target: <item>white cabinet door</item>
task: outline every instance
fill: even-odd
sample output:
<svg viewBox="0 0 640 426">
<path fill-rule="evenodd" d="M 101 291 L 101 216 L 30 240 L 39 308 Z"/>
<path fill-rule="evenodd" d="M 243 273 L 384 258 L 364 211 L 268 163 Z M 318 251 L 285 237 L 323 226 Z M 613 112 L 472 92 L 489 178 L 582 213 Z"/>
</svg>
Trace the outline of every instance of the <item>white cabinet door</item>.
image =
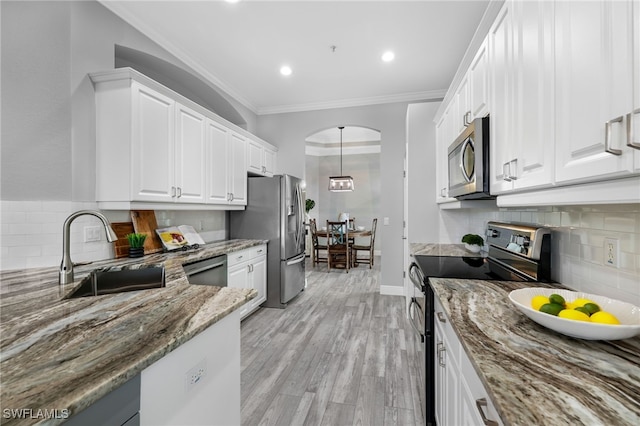
<svg viewBox="0 0 640 426">
<path fill-rule="evenodd" d="M 633 109 L 627 116 L 631 132 L 628 136 L 628 143 L 632 145 L 631 149 L 634 149 L 634 169 L 636 173 L 640 173 L 640 5 L 637 1 L 632 4 L 632 21 L 634 26 L 633 31 L 633 61 L 634 65 L 633 70 Z"/>
<path fill-rule="evenodd" d="M 454 116 L 452 117 L 453 121 L 453 138 L 455 139 L 458 135 L 462 133 L 471 120 L 470 119 L 471 113 L 469 105 L 469 82 L 468 78 L 469 74 L 467 73 L 459 85 L 454 98 Z"/>
<path fill-rule="evenodd" d="M 444 367 L 443 355 L 444 347 L 444 335 L 441 329 L 436 324 L 435 331 L 435 365 L 434 369 L 435 383 L 435 420 L 438 425 L 445 425 L 447 424 L 445 416 L 445 402 L 447 393 L 446 384 L 446 371 Z"/>
<path fill-rule="evenodd" d="M 275 172 L 276 164 L 277 152 L 267 147 L 264 147 L 264 175 L 270 177 L 274 176 Z"/>
<path fill-rule="evenodd" d="M 512 156 L 514 160 L 512 164 L 514 176 L 512 188 L 517 189 L 551 186 L 553 182 L 555 148 L 554 137 L 554 112 L 552 106 L 554 102 L 553 35 L 553 3 L 543 0 L 523 2 L 514 2 L 512 8 L 513 12 L 514 66 L 514 106 L 510 120 L 514 125 L 512 130 L 514 151 Z"/>
<path fill-rule="evenodd" d="M 247 171 L 258 174 L 263 174 L 263 154 L 264 150 L 263 145 L 256 141 L 249 139 L 248 143 L 247 164 Z"/>
<path fill-rule="evenodd" d="M 453 125 L 453 114 L 452 112 L 453 106 L 451 103 L 444 113 L 436 127 L 436 200 L 438 204 L 457 201 L 455 198 L 448 196 L 448 147 L 455 140 Z"/>
<path fill-rule="evenodd" d="M 234 266 L 230 266 L 228 269 L 228 275 L 227 286 L 234 288 L 247 288 L 249 280 L 249 272 L 250 268 L 248 262 L 243 262 Z M 248 312 L 251 304 L 247 303 L 239 308 L 241 318 L 243 318 Z"/>
<path fill-rule="evenodd" d="M 175 125 L 175 101 L 151 89 L 145 87 L 137 83 L 132 83 L 133 116 L 132 121 L 132 156 L 130 168 L 132 168 L 131 197 L 135 201 L 173 202 L 175 194 L 171 192 L 174 185 L 175 163 L 174 153 Z M 113 164 L 113 171 L 117 173 L 118 164 Z"/>
<path fill-rule="evenodd" d="M 230 184 L 229 191 L 231 195 L 230 205 L 246 205 L 247 203 L 246 195 L 247 189 L 246 153 L 247 140 L 244 137 L 234 132 L 232 132 L 230 139 L 231 143 L 229 148 L 231 155 L 229 164 L 231 168 L 230 175 Z"/>
<path fill-rule="evenodd" d="M 489 60 L 487 39 L 485 39 L 475 56 L 471 64 L 468 72 L 469 88 L 469 108 L 471 115 L 470 120 L 477 118 L 481 118 L 485 116 L 489 113 L 488 101 L 489 97 L 489 69 L 488 60 Z"/>
<path fill-rule="evenodd" d="M 515 166 L 512 162 L 514 156 L 513 149 L 512 119 L 513 97 L 514 93 L 512 81 L 513 75 L 513 47 L 512 14 L 510 2 L 506 2 L 497 17 L 489 32 L 488 39 L 490 62 L 490 95 L 491 111 L 490 128 L 491 142 L 490 153 L 490 163 L 491 171 L 490 190 L 492 194 L 501 194 L 512 189 L 512 178 L 516 173 L 510 169 Z"/>
<path fill-rule="evenodd" d="M 633 154 L 625 144 L 624 119 L 617 120 L 631 111 L 633 103 L 632 88 L 633 59 L 631 54 L 632 32 L 632 3 L 628 1 L 614 1 L 555 2 L 555 65 L 556 85 L 556 182 L 588 181 L 604 177 L 624 176 L 633 170 Z"/>
<path fill-rule="evenodd" d="M 266 293 L 267 271 L 267 260 L 266 255 L 257 258 L 252 261 L 252 272 L 251 270 L 252 287 L 259 293 L 253 301 L 252 306 L 255 308 L 261 304 L 266 301 Z"/>
<path fill-rule="evenodd" d="M 177 104 L 176 137 L 175 153 L 176 169 L 175 175 L 176 201 L 183 203 L 205 203 L 206 170 L 205 166 L 206 154 L 206 120 L 204 116 L 182 105 Z"/>
<path fill-rule="evenodd" d="M 228 190 L 230 178 L 229 153 L 230 130 L 216 122 L 209 120 L 207 124 L 208 130 L 207 137 L 208 141 L 207 152 L 207 193 L 206 202 L 213 204 L 228 204 L 230 191 Z"/>
</svg>

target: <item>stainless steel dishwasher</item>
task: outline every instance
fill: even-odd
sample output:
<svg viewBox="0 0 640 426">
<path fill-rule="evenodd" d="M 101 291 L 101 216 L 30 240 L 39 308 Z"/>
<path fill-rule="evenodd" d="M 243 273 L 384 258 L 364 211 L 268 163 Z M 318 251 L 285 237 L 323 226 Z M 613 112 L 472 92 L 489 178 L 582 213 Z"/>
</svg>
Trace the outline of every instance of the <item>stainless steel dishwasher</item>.
<svg viewBox="0 0 640 426">
<path fill-rule="evenodd" d="M 211 258 L 184 265 L 183 268 L 188 278 L 189 284 L 208 285 L 226 287 L 227 285 L 227 255 L 222 255 Z"/>
</svg>

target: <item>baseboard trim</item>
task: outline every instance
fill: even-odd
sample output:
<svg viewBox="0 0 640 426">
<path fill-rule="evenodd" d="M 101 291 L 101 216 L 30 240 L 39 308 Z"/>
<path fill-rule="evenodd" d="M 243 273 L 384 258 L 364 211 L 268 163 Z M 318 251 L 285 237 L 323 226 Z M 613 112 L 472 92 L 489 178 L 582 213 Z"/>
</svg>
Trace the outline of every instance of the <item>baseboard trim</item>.
<svg viewBox="0 0 640 426">
<path fill-rule="evenodd" d="M 403 296 L 404 296 L 404 287 L 402 286 L 388 286 L 381 285 L 380 288 L 380 294 L 382 295 Z"/>
</svg>

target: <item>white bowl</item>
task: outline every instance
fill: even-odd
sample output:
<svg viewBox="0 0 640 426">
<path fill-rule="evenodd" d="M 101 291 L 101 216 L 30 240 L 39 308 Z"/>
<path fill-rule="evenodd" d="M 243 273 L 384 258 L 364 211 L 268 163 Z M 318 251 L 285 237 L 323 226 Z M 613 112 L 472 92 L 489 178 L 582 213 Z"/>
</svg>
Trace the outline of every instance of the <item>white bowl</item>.
<svg viewBox="0 0 640 426">
<path fill-rule="evenodd" d="M 603 296 L 561 289 L 537 288 L 524 288 L 510 292 L 509 299 L 519 310 L 532 320 L 543 326 L 565 335 L 572 337 L 589 340 L 616 340 L 630 338 L 640 334 L 640 308 L 634 305 Z M 602 324 L 566 319 L 534 310 L 531 306 L 531 299 L 537 295 L 549 296 L 554 293 L 559 294 L 568 302 L 580 298 L 590 299 L 600 306 L 601 310 L 608 312 L 617 317 L 621 324 L 617 325 Z"/>
</svg>

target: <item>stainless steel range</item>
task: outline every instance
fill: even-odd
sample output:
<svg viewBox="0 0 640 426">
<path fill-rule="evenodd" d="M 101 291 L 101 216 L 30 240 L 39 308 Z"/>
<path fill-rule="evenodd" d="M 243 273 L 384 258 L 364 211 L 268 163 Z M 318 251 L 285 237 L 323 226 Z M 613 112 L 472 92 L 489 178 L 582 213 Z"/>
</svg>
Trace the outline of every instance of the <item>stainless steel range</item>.
<svg viewBox="0 0 640 426">
<path fill-rule="evenodd" d="M 425 378 L 421 392 L 421 399 L 424 417 L 427 425 L 435 425 L 434 408 L 435 404 L 434 397 L 436 391 L 434 380 L 435 349 L 434 334 L 434 295 L 429 283 L 429 278 L 447 278 L 514 281 L 535 281 L 548 282 L 552 279 L 550 275 L 551 253 L 551 234 L 548 228 L 532 225 L 512 223 L 488 222 L 486 230 L 486 238 L 488 246 L 487 256 L 469 253 L 469 256 L 431 256 L 415 255 L 409 270 L 409 276 L 416 289 L 416 296 L 412 298 L 409 308 L 409 315 L 417 337 L 421 344 L 417 349 L 423 351 L 420 375 Z"/>
</svg>

